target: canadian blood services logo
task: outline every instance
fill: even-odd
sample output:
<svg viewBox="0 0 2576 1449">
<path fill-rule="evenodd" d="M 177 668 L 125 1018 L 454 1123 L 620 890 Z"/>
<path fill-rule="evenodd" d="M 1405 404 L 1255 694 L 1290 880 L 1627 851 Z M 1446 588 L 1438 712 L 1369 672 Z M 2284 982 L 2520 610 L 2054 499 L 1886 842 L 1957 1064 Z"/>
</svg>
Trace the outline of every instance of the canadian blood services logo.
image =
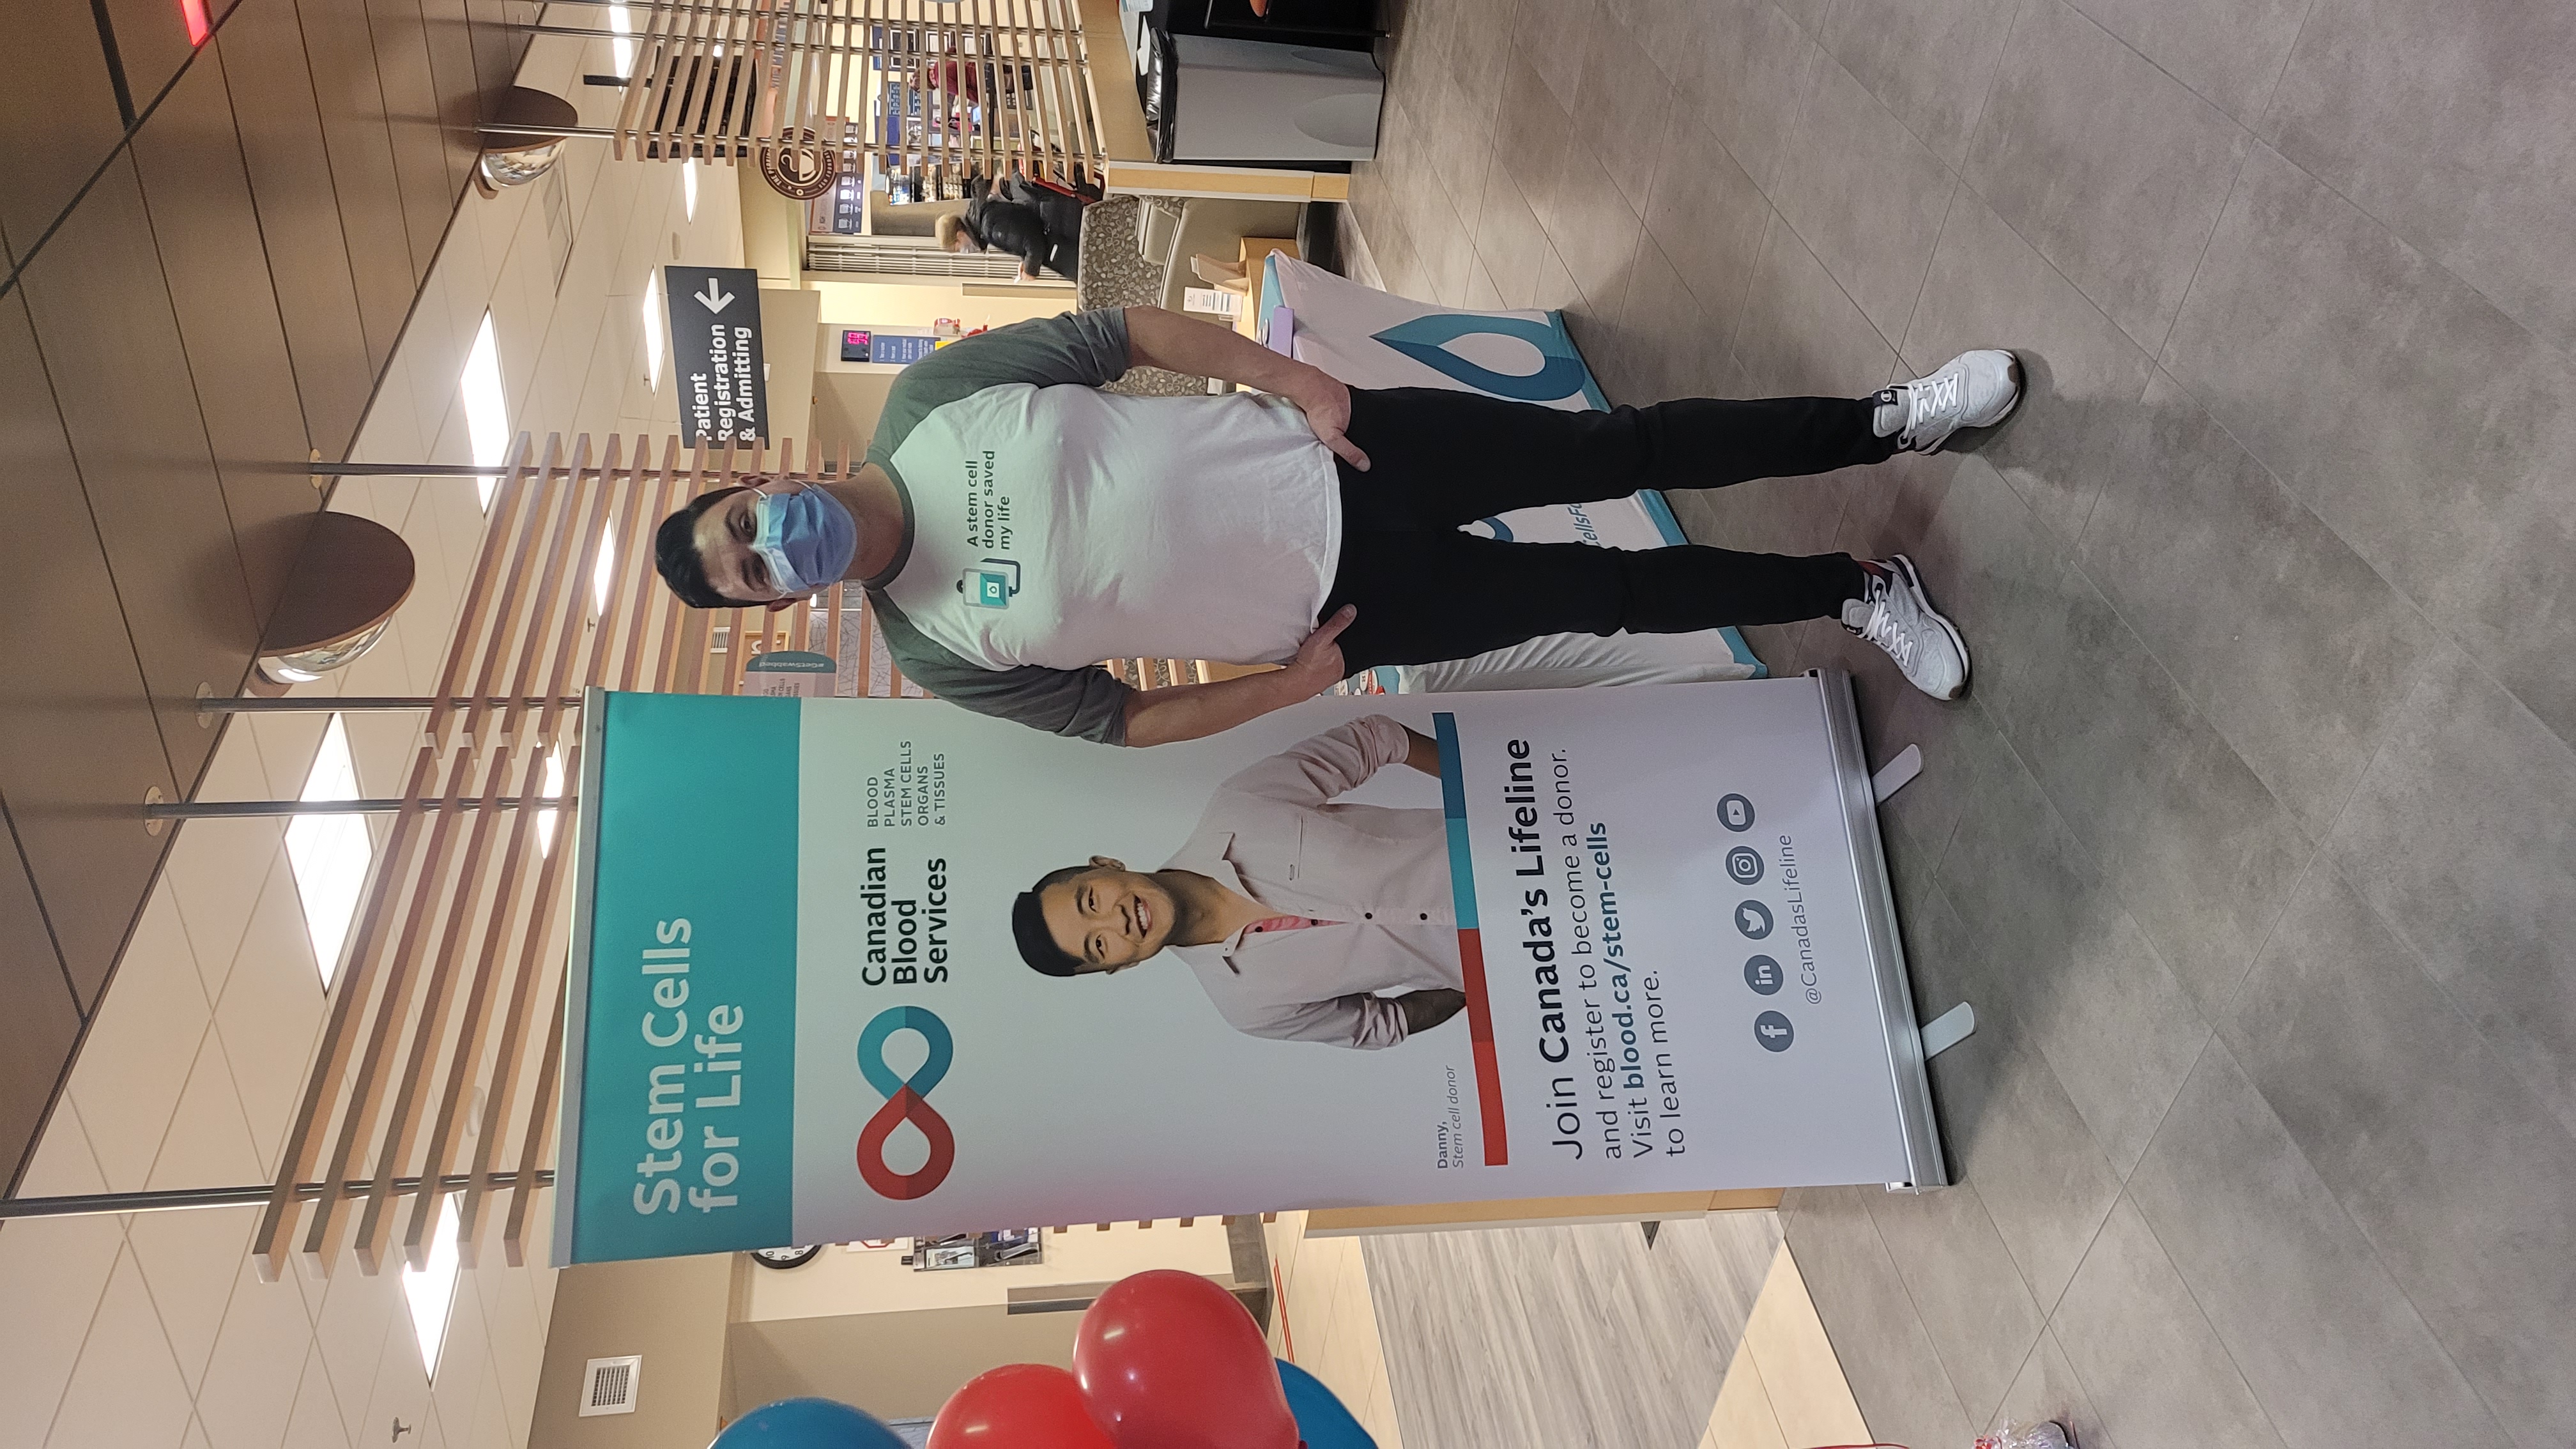
<svg viewBox="0 0 2576 1449">
<path fill-rule="evenodd" d="M 920 1198 L 935 1190 L 949 1173 L 955 1158 L 955 1139 L 947 1121 L 926 1099 L 950 1069 L 954 1054 L 952 1034 L 939 1016 L 922 1006 L 898 1006 L 879 1013 L 863 1028 L 856 1046 L 857 1065 L 869 1085 L 887 1100 L 865 1125 L 856 1143 L 856 1165 L 861 1176 L 878 1195 L 900 1201 Z M 927 1137 L 931 1150 L 925 1164 L 910 1172 L 897 1172 L 884 1161 L 884 1148 L 895 1127 L 908 1120 Z M 903 1029 L 918 1033 L 928 1046 L 926 1060 L 907 1077 L 899 1077 L 884 1059 L 888 1039 Z"/>
</svg>

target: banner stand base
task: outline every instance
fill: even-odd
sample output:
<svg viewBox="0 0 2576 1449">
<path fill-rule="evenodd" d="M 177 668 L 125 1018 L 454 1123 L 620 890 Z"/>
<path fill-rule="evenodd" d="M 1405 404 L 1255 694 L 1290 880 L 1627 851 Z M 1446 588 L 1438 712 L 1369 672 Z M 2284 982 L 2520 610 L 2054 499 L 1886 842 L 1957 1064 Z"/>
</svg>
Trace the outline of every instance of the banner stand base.
<svg viewBox="0 0 2576 1449">
<path fill-rule="evenodd" d="M 1924 1057 L 1928 1060 L 1966 1039 L 1975 1030 L 1975 1014 L 1971 1003 L 1961 1002 L 1921 1028 Z"/>
<path fill-rule="evenodd" d="M 1337 1237 L 1466 1229 L 1572 1225 L 1634 1221 L 1677 1221 L 1703 1217 L 1714 1212 L 1776 1210 L 1782 1197 L 1779 1188 L 1493 1200 L 1461 1203 L 1311 1209 L 1306 1213 L 1305 1237 Z"/>
<path fill-rule="evenodd" d="M 1910 744 L 1871 776 L 1871 785 L 1874 802 L 1882 804 L 1921 774 L 1923 759 L 1919 747 Z"/>
</svg>

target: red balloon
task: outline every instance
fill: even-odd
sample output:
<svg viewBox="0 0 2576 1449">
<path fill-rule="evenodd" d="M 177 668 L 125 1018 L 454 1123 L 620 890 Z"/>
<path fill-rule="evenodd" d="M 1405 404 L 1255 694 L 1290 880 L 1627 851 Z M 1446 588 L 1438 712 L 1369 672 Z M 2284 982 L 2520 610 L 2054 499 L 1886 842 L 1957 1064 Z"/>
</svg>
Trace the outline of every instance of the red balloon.
<svg viewBox="0 0 2576 1449">
<path fill-rule="evenodd" d="M 1259 1328 L 1234 1296 L 1203 1277 L 1176 1270 L 1154 1270 L 1125 1278 L 1099 1297 L 1085 1314 L 1077 1334 L 1073 1370 L 1094 1416 L 1119 1449 L 1298 1449 L 1299 1437 L 1274 1360 Z"/>
<path fill-rule="evenodd" d="M 962 1385 L 939 1410 L 928 1439 L 929 1449 L 1116 1449 L 1087 1408 L 1076 1377 L 1062 1369 L 1046 1365 L 1018 1364 L 991 1369 Z"/>
</svg>

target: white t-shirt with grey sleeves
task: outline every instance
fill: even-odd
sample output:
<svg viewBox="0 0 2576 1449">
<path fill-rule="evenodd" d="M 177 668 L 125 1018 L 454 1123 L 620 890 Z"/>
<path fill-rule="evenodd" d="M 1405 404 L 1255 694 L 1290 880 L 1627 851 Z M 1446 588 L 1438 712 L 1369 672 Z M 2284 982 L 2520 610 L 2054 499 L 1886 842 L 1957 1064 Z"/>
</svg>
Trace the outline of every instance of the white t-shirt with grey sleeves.
<svg viewBox="0 0 2576 1449">
<path fill-rule="evenodd" d="M 1251 663 L 1286 661 L 1314 626 L 1336 569 L 1342 521 L 1335 460 L 1291 403 L 1258 394 L 1149 399 L 1099 391 L 1130 368 L 1125 313 L 1107 309 L 1027 322 L 957 341 L 907 368 L 893 387 L 867 458 L 892 476 L 905 508 L 905 537 L 890 568 L 866 582 L 897 665 L 930 693 L 972 709 L 1097 742 L 1123 744 L 1126 686 L 1098 666 L 1102 659 L 1144 657 Z"/>
</svg>

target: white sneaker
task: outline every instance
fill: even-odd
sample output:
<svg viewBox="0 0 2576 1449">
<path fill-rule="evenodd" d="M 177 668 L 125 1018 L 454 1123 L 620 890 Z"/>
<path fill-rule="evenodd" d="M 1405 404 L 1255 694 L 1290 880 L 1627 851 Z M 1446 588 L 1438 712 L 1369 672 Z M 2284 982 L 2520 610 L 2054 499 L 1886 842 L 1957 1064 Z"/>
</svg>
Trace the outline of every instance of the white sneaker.
<svg viewBox="0 0 2576 1449">
<path fill-rule="evenodd" d="M 1991 427 L 2009 415 L 2019 399 L 2021 370 L 2016 356 L 2007 350 L 1981 349 L 1962 353 L 1926 377 L 1881 391 L 1876 400 L 1881 406 L 1894 405 L 1904 410 L 1898 436 L 1903 451 L 1934 452 L 1960 427 Z"/>
<path fill-rule="evenodd" d="M 1908 681 L 1936 699 L 1953 700 L 1965 692 L 1970 666 L 1968 649 L 1955 627 L 1933 607 L 1909 558 L 1898 553 L 1865 569 L 1868 577 L 1865 595 L 1844 605 L 1843 625 L 1888 654 Z"/>
</svg>

